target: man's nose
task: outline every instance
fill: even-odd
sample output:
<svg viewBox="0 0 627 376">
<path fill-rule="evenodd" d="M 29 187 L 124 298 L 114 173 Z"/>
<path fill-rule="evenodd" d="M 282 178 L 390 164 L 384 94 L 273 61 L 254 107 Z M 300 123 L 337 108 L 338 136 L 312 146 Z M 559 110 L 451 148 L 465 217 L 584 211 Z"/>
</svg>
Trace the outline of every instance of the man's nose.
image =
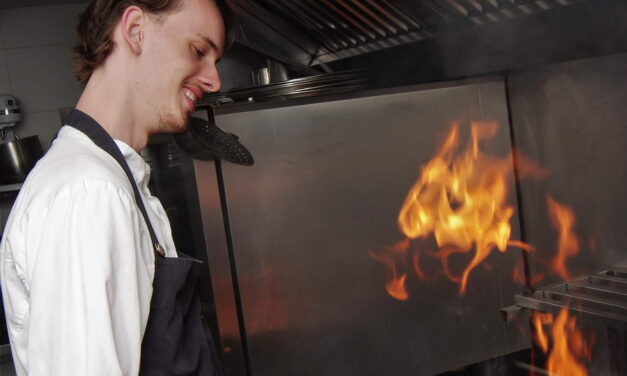
<svg viewBox="0 0 627 376">
<path fill-rule="evenodd" d="M 218 92 L 221 87 L 221 81 L 219 73 L 215 64 L 207 64 L 200 73 L 200 80 L 203 86 L 203 90 L 207 92 Z"/>
</svg>

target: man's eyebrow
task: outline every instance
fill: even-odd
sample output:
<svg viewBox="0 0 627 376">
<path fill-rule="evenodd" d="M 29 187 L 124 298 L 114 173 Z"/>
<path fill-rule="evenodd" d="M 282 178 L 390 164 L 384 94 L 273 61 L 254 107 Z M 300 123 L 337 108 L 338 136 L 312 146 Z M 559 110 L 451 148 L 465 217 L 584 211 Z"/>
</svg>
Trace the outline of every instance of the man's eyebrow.
<svg viewBox="0 0 627 376">
<path fill-rule="evenodd" d="M 213 49 L 218 52 L 220 51 L 220 50 L 215 42 L 208 37 L 202 37 L 203 40 Z"/>
<path fill-rule="evenodd" d="M 201 39 L 209 45 L 212 49 L 218 53 L 220 52 L 220 50 L 215 42 L 208 37 L 201 37 Z M 220 56 L 215 62 L 215 63 L 219 63 L 221 59 Z"/>
</svg>

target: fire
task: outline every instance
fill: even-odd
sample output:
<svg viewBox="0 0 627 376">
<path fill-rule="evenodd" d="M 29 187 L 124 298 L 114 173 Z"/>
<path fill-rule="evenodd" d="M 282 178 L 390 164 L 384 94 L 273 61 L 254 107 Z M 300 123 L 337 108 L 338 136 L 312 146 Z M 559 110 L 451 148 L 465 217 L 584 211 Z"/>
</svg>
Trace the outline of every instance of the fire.
<svg viewBox="0 0 627 376">
<path fill-rule="evenodd" d="M 421 264 L 424 256 L 433 258 L 441 263 L 441 273 L 452 281 L 459 284 L 459 295 L 465 294 L 471 272 L 480 265 L 486 266 L 485 261 L 494 250 L 505 252 L 508 247 L 517 247 L 529 252 L 534 252 L 533 247 L 521 241 L 511 239 L 511 218 L 514 214 L 514 207 L 507 203 L 509 180 L 514 168 L 514 158 L 519 177 L 547 177 L 549 172 L 531 163 L 523 154 L 513 153 L 504 157 L 491 156 L 481 151 L 481 145 L 495 136 L 498 129 L 497 122 L 472 122 L 470 128 L 470 140 L 464 149 L 460 148 L 460 124 L 454 123 L 434 156 L 422 166 L 419 178 L 410 189 L 401 207 L 397 220 L 398 226 L 405 239 L 397 244 L 386 248 L 380 253 L 369 252 L 373 258 L 387 265 L 390 277 L 386 285 L 387 292 L 396 299 L 405 300 L 409 298 L 406 283 L 410 273 L 423 280 L 433 280 L 425 274 Z M 410 241 L 432 239 L 437 243 L 438 250 L 434 252 L 415 249 L 409 253 Z M 450 257 L 458 254 L 463 255 L 469 260 L 461 272 L 451 270 Z M 518 281 L 525 281 L 521 265 L 516 267 L 513 277 Z M 570 253 L 567 245 L 564 257 L 555 263 L 562 262 Z M 544 276 L 538 275 L 530 279 L 538 282 Z"/>
<path fill-rule="evenodd" d="M 406 267 L 406 256 L 409 245 L 409 239 L 404 240 L 386 248 L 382 253 L 378 254 L 371 251 L 370 254 L 374 259 L 387 265 L 390 272 L 390 278 L 386 285 L 387 292 L 393 297 L 398 300 L 406 301 L 409 297 L 405 284 L 407 276 L 407 272 L 403 271 Z"/>
<path fill-rule="evenodd" d="M 414 271 L 419 278 L 423 279 L 427 279 L 427 277 L 422 269 L 420 265 L 420 253 L 421 252 L 417 251 L 413 253 L 412 263 Z"/>
<path fill-rule="evenodd" d="M 566 260 L 579 252 L 579 241 L 576 235 L 573 231 L 573 227 L 575 223 L 575 215 L 571 209 L 559 203 L 549 196 L 547 196 L 547 204 L 549 213 L 553 224 L 558 231 L 559 235 L 557 247 L 557 254 L 552 262 L 551 268 L 555 273 L 565 280 L 570 278 L 570 274 L 566 266 Z"/>
<path fill-rule="evenodd" d="M 550 352 L 546 367 L 549 374 L 559 376 L 583 376 L 587 375 L 587 370 L 584 363 L 591 360 L 591 348 L 594 341 L 592 336 L 588 342 L 584 337 L 581 331 L 578 329 L 575 317 L 570 317 L 567 308 L 562 308 L 556 319 L 552 313 L 546 313 L 534 312 L 532 319 L 534 328 L 534 341 L 545 354 Z M 545 327 L 550 327 L 550 331 L 545 331 Z"/>
<path fill-rule="evenodd" d="M 513 167 L 511 157 L 501 158 L 486 155 L 480 151 L 480 142 L 493 138 L 497 130 L 497 124 L 493 122 L 472 122 L 471 127 L 471 141 L 464 151 L 458 154 L 459 142 L 459 125 L 454 124 L 441 147 L 434 157 L 422 167 L 420 177 L 408 193 L 398 216 L 398 224 L 402 233 L 409 239 L 424 238 L 433 235 L 440 249 L 434 256 L 439 257 L 449 277 L 460 284 L 460 294 L 465 294 L 469 276 L 473 269 L 486 259 L 495 248 L 501 252 L 505 252 L 510 242 L 511 227 L 509 222 L 514 213 L 514 208 L 506 204 L 507 194 L 507 178 Z M 448 271 L 448 256 L 458 253 L 467 254 L 474 250 L 472 258 L 459 277 L 453 276 Z"/>
</svg>

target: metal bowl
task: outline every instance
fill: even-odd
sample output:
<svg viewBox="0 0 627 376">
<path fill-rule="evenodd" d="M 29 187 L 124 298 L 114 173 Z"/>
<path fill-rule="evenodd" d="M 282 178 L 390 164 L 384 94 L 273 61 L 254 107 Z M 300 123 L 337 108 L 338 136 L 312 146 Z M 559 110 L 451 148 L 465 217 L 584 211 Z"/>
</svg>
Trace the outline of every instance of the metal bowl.
<svg viewBox="0 0 627 376">
<path fill-rule="evenodd" d="M 0 184 L 16 184 L 24 181 L 27 175 L 41 157 L 43 153 L 38 136 L 29 136 L 31 137 L 17 138 L 12 141 L 8 141 L 0 143 Z"/>
</svg>

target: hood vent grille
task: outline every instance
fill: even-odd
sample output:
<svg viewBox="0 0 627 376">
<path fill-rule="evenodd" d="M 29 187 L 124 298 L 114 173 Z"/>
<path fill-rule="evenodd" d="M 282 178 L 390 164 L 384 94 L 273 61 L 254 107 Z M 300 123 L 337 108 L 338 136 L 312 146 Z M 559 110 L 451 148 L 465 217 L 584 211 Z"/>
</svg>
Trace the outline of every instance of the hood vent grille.
<svg viewBox="0 0 627 376">
<path fill-rule="evenodd" d="M 430 35 L 423 31 L 423 25 L 414 17 L 391 0 L 259 0 L 258 3 L 273 13 L 280 16 L 294 25 L 317 42 L 320 47 L 314 63 L 320 63 L 392 46 L 424 39 Z"/>
<path fill-rule="evenodd" d="M 264 15 L 272 15 L 273 19 L 266 19 L 264 23 L 289 39 L 290 30 L 281 30 L 276 18 L 291 26 L 292 31 L 296 30 L 316 46 L 316 50 L 308 64 L 312 66 L 364 53 L 413 42 L 435 36 L 442 32 L 509 20 L 531 14 L 591 0 L 230 0 L 256 16 L 260 21 L 264 22 Z"/>
</svg>

